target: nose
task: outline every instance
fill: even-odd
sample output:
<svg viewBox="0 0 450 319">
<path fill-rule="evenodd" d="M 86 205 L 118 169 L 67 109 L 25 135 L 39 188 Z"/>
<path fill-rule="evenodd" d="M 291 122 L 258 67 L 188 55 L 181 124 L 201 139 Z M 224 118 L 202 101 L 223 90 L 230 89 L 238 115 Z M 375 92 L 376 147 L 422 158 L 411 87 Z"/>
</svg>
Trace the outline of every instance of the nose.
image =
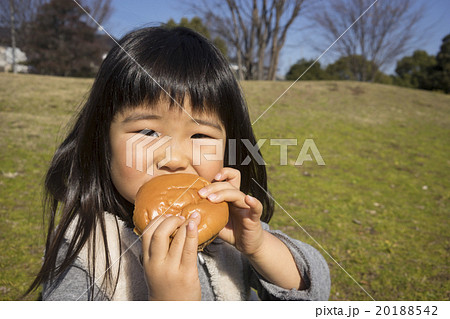
<svg viewBox="0 0 450 319">
<path fill-rule="evenodd" d="M 173 137 L 171 140 L 161 147 L 156 150 L 154 154 L 154 164 L 156 170 L 161 170 L 169 172 L 184 172 L 188 170 L 191 165 L 191 157 L 189 153 L 189 149 L 182 143 L 177 142 Z"/>
</svg>

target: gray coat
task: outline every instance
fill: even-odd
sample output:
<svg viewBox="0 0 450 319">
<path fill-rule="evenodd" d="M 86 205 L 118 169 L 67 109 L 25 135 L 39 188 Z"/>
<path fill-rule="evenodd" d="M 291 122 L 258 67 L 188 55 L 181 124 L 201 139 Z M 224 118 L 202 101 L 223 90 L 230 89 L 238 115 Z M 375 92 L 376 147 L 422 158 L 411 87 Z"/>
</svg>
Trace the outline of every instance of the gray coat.
<svg viewBox="0 0 450 319">
<path fill-rule="evenodd" d="M 307 282 L 307 289 L 299 291 L 295 289 L 287 290 L 272 284 L 260 276 L 252 267 L 246 257 L 229 244 L 217 239 L 209 246 L 209 254 L 199 253 L 197 262 L 201 288 L 202 300 L 279 300 L 328 300 L 330 291 L 330 275 L 326 261 L 316 249 L 302 242 L 292 239 L 280 231 L 270 230 L 268 225 L 263 223 L 263 228 L 284 242 L 292 254 L 303 279 Z M 74 263 L 59 277 L 43 285 L 42 300 L 147 300 L 148 295 L 143 268 L 141 262 L 142 248 L 138 238 L 131 229 L 126 227 L 124 223 L 111 214 L 105 213 L 109 247 L 113 273 L 119 274 L 118 284 L 113 294 L 112 288 L 104 287 L 100 288 L 103 277 L 101 269 L 106 269 L 102 256 L 102 251 L 96 251 L 96 278 L 93 298 L 91 294 L 90 283 L 89 249 L 83 249 Z M 59 262 L 67 249 L 67 241 L 62 246 L 59 253 Z M 120 237 L 110 236 L 111 232 L 116 232 L 119 225 Z M 69 238 L 74 230 L 69 228 L 65 235 Z M 113 242 L 120 242 L 121 249 L 115 246 Z M 121 258 L 120 269 L 116 261 Z M 97 250 L 101 246 L 97 240 Z"/>
</svg>

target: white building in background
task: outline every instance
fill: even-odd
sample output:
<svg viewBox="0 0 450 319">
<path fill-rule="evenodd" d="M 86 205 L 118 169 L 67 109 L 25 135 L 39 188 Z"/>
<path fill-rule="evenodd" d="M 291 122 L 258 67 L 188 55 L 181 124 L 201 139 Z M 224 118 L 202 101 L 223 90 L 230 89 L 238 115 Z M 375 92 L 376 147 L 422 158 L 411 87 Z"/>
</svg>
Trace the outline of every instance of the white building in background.
<svg viewBox="0 0 450 319">
<path fill-rule="evenodd" d="M 12 72 L 13 52 L 12 47 L 0 46 L 0 72 Z M 28 73 L 29 67 L 20 63 L 27 62 L 26 54 L 18 48 L 15 49 L 16 68 L 17 72 L 24 73 Z"/>
</svg>

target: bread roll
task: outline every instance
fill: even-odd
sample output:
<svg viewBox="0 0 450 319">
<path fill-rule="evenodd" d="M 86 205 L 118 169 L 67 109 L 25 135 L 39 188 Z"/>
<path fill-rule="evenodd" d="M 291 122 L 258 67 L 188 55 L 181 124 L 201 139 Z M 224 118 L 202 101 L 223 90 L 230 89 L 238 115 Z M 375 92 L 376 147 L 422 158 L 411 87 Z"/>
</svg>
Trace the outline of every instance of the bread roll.
<svg viewBox="0 0 450 319">
<path fill-rule="evenodd" d="M 198 190 L 211 183 L 201 177 L 193 174 L 178 173 L 174 174 L 166 174 L 154 177 L 140 188 L 136 196 L 133 220 L 135 227 L 134 232 L 140 236 L 150 221 L 164 214 L 170 214 L 178 216 L 184 216 L 187 220 L 193 212 L 198 212 L 201 216 L 201 220 L 198 227 L 199 243 L 199 251 L 203 250 L 209 243 L 213 241 L 222 228 L 227 224 L 229 214 L 227 202 L 217 203 L 213 203 L 198 194 Z M 175 232 L 171 237 L 175 236 Z"/>
</svg>

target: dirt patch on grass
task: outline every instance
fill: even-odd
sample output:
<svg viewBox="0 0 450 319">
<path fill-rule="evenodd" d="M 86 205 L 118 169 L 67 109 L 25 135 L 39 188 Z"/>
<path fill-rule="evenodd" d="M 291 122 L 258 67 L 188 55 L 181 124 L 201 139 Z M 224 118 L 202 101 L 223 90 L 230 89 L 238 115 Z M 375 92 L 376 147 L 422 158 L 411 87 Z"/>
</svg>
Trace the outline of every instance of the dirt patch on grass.
<svg viewBox="0 0 450 319">
<path fill-rule="evenodd" d="M 352 94 L 352 95 L 356 95 L 356 96 L 364 94 L 366 92 L 365 89 L 360 86 L 349 86 L 348 88 Z"/>
</svg>

